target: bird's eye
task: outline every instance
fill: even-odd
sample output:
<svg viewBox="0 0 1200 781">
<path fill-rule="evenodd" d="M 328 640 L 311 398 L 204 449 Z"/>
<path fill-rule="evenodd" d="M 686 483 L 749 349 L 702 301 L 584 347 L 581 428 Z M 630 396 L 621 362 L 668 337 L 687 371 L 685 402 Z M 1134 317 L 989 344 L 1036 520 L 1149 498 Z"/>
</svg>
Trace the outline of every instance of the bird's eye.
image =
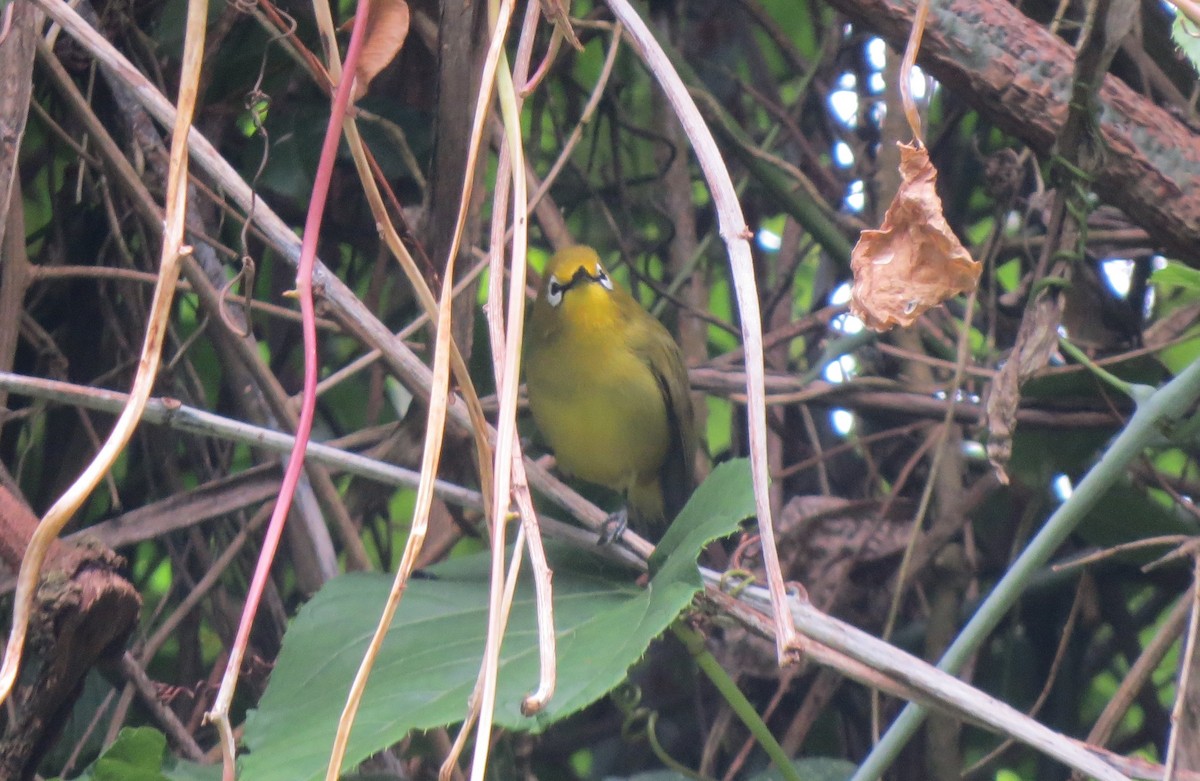
<svg viewBox="0 0 1200 781">
<path fill-rule="evenodd" d="M 557 307 L 560 303 L 562 299 L 565 287 L 558 282 L 557 278 L 551 275 L 547 288 L 547 300 L 553 306 Z"/>
<path fill-rule="evenodd" d="M 613 283 L 603 268 L 597 267 L 595 279 L 600 285 L 609 290 L 613 290 Z"/>
</svg>

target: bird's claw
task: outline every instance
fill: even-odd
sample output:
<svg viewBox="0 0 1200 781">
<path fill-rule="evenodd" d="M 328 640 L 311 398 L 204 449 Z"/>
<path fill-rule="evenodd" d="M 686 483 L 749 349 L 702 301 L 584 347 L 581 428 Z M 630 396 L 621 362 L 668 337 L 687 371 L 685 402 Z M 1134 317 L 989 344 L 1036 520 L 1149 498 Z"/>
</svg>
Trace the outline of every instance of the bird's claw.
<svg viewBox="0 0 1200 781">
<path fill-rule="evenodd" d="M 598 543 L 601 546 L 607 546 L 616 540 L 624 531 L 628 524 L 628 508 L 623 508 L 611 514 L 610 514 L 601 527 Z"/>
</svg>

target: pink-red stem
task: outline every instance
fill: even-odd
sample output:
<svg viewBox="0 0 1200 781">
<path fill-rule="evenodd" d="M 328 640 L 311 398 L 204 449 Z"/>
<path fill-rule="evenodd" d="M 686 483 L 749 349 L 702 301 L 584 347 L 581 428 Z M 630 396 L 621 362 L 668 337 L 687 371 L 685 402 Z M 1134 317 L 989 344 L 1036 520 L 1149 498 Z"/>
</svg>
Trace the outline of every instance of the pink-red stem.
<svg viewBox="0 0 1200 781">
<path fill-rule="evenodd" d="M 304 231 L 296 285 L 301 311 L 305 366 L 302 404 L 293 447 L 246 600 L 236 639 L 230 651 L 230 664 L 240 667 L 253 623 L 286 520 L 303 465 L 304 454 L 309 440 L 314 416 L 318 367 L 317 358 L 315 314 L 312 289 L 312 274 L 315 264 L 317 241 L 327 200 L 330 182 L 358 59 L 364 38 L 370 0 L 358 0 L 355 18 L 341 81 L 337 86 L 317 171 Z"/>
</svg>

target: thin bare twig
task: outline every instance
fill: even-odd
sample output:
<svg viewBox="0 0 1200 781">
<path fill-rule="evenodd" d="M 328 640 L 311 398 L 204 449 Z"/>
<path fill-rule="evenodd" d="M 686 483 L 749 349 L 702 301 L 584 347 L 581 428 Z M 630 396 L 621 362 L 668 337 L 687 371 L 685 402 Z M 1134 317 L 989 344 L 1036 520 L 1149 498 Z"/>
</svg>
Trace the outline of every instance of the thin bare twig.
<svg viewBox="0 0 1200 781">
<path fill-rule="evenodd" d="M 1195 666 L 1197 639 L 1200 634 L 1200 555 L 1194 555 L 1193 570 L 1193 581 L 1189 590 L 1191 606 L 1189 626 L 1183 651 L 1180 658 L 1180 673 L 1176 688 L 1176 695 L 1171 714 L 1172 729 L 1168 742 L 1165 762 L 1166 772 L 1164 781 L 1173 781 L 1176 775 L 1179 756 L 1181 735 L 1193 725 L 1184 725 L 1188 694 L 1196 688 L 1190 679 L 1195 673 Z"/>
</svg>

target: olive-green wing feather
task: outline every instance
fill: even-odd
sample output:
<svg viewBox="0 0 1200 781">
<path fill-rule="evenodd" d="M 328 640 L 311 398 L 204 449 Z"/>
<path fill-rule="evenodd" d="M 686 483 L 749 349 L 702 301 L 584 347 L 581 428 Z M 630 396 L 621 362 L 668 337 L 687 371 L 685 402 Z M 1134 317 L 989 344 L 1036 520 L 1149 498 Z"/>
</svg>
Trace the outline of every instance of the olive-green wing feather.
<svg viewBox="0 0 1200 781">
<path fill-rule="evenodd" d="M 651 325 L 643 330 L 631 346 L 650 369 L 661 390 L 667 415 L 670 440 L 667 454 L 660 472 L 660 482 L 667 522 L 672 521 L 685 504 L 694 489 L 695 454 L 698 446 L 694 412 L 690 392 L 687 372 L 680 349 L 668 331 L 658 321 L 651 319 Z"/>
</svg>

